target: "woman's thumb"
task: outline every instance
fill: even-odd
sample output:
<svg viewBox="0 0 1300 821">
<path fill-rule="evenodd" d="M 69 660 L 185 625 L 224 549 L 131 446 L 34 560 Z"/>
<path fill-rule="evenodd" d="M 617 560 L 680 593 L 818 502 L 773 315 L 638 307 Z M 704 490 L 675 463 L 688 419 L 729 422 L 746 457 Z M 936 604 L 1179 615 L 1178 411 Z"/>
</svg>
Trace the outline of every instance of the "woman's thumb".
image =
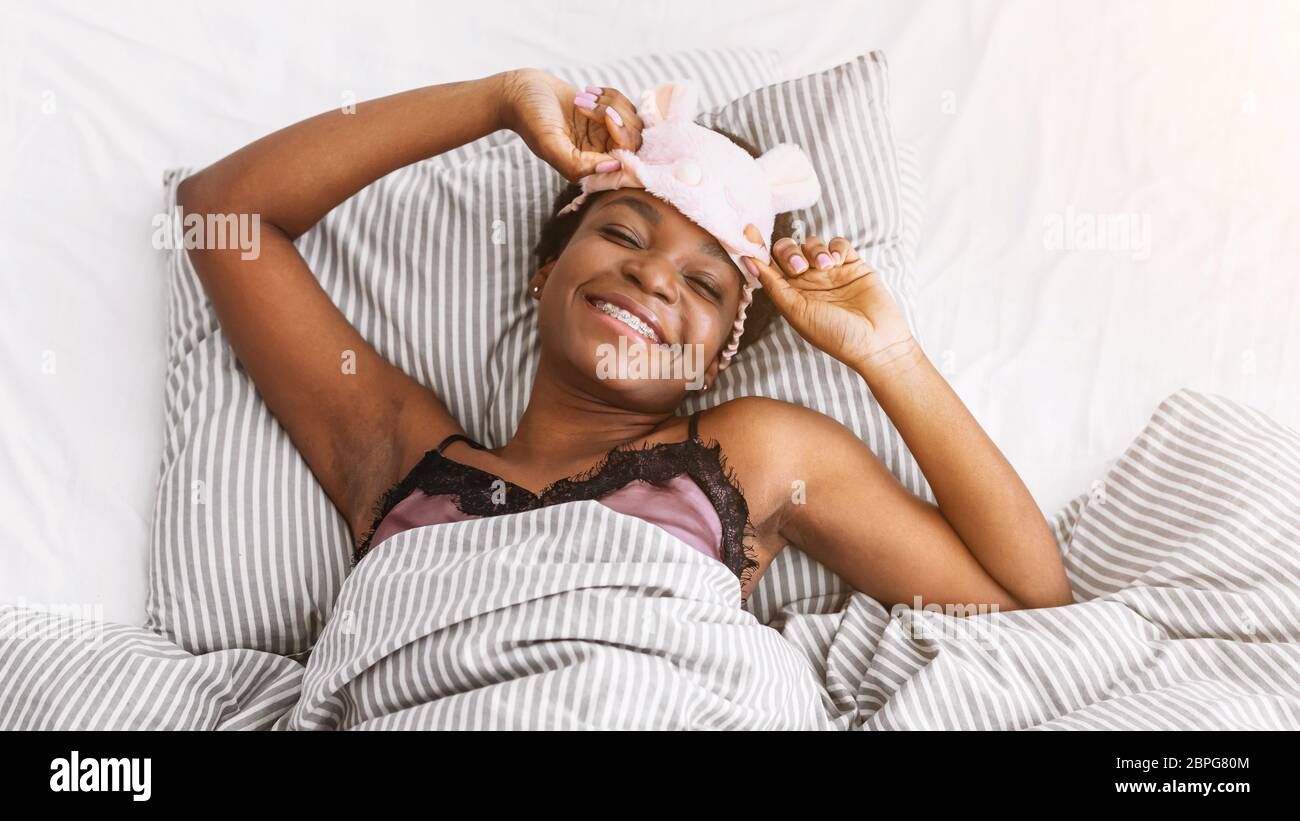
<svg viewBox="0 0 1300 821">
<path fill-rule="evenodd" d="M 621 166 L 618 160 L 606 154 L 571 150 L 556 152 L 552 158 L 546 158 L 550 164 L 568 180 L 573 183 L 580 183 L 584 177 L 605 171 L 616 170 Z"/>
<path fill-rule="evenodd" d="M 771 266 L 754 257 L 746 256 L 742 259 L 757 275 L 762 287 L 768 291 L 768 296 L 777 307 L 781 308 L 788 304 L 794 289 L 789 284 L 781 273 Z"/>
<path fill-rule="evenodd" d="M 579 179 L 590 174 L 616 171 L 621 168 L 621 162 L 610 154 L 595 152 L 579 151 L 576 156 L 574 163 Z"/>
<path fill-rule="evenodd" d="M 612 158 L 598 153 L 580 151 L 568 138 L 552 133 L 542 134 L 533 152 L 570 182 L 577 183 L 585 176 L 592 173 L 598 164 Z"/>
</svg>

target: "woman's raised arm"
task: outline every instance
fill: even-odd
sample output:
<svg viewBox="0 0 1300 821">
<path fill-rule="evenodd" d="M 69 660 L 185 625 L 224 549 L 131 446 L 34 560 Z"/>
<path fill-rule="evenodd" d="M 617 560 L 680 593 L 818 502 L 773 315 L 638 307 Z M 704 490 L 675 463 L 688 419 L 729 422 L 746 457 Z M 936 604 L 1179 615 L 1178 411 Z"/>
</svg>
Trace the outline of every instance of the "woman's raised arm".
<svg viewBox="0 0 1300 821">
<path fill-rule="evenodd" d="M 291 240 L 308 230 L 331 209 L 372 182 L 405 165 L 443 153 L 507 126 L 503 114 L 508 72 L 476 79 L 433 85 L 358 104 L 350 110 L 335 109 L 280 130 L 249 144 L 182 182 L 181 198 L 197 205 L 209 204 L 223 208 L 223 213 L 259 213 L 264 228 L 268 223 Z"/>
<path fill-rule="evenodd" d="M 813 455 L 788 467 L 794 476 L 807 481 L 807 504 L 790 506 L 782 533 L 861 589 L 887 604 L 935 603 L 962 606 L 996 605 L 1003 609 L 1053 607 L 1073 602 L 1060 551 L 1045 519 L 1022 480 L 921 350 L 886 286 L 843 237 L 827 243 L 810 236 L 802 246 L 786 237 L 774 244 L 772 265 L 752 261 L 775 306 L 807 341 L 853 368 L 861 375 L 917 460 L 938 500 L 938 507 L 911 495 L 845 427 L 810 411 L 788 412 L 784 430 L 801 440 L 800 453 Z"/>
<path fill-rule="evenodd" d="M 403 166 L 457 147 L 503 127 L 502 108 L 506 73 L 478 79 L 435 85 L 359 104 L 352 113 L 336 109 L 268 135 L 181 182 L 177 204 L 187 213 L 247 215 L 260 223 L 259 247 L 253 259 L 241 248 L 194 248 L 188 252 L 229 342 L 266 403 L 358 538 L 369 527 L 369 512 L 377 497 L 406 471 L 432 443 L 461 428 L 437 396 L 381 357 L 355 330 L 322 289 L 292 241 L 341 202 L 380 177 Z"/>
</svg>

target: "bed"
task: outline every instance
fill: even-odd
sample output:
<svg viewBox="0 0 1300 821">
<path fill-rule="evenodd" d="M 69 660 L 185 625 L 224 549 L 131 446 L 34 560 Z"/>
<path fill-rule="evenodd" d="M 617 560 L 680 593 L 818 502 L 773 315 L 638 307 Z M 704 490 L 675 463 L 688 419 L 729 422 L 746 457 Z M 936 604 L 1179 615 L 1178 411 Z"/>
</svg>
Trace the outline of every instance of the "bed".
<svg viewBox="0 0 1300 821">
<path fill-rule="evenodd" d="M 813 39 L 792 50 L 783 41 L 804 12 L 790 3 L 744 4 L 752 30 L 731 30 L 728 3 L 688 9 L 699 25 L 653 25 L 688 12 L 666 4 L 634 10 L 645 50 L 759 41 L 782 51 L 782 72 L 791 77 L 836 64 L 872 46 L 888 50 L 893 68 L 895 129 L 927 184 L 915 261 L 918 330 L 928 351 L 1021 474 L 1067 548 L 1092 509 L 1131 449 L 1160 436 L 1150 425 L 1182 400 L 1248 420 L 1239 436 L 1260 435 L 1254 425 L 1300 426 L 1300 385 L 1296 373 L 1300 284 L 1285 272 L 1300 262 L 1294 133 L 1296 55 L 1286 46 L 1300 30 L 1297 11 L 1269 5 L 1104 4 L 1074 8 L 1008 4 L 828 4 Z M 503 14 L 484 3 L 458 13 L 396 3 L 387 10 L 313 12 L 291 5 L 246 12 L 157 5 L 129 17 L 90 7 L 30 3 L 8 7 L 0 34 L 6 68 L 4 180 L 0 241 L 5 260 L 0 356 L 10 377 L 0 438 L 6 458 L 0 506 L 6 565 L 0 591 L 11 624 L 34 606 L 73 605 L 136 648 L 155 640 L 134 631 L 145 622 L 147 553 L 162 446 L 164 265 L 148 238 L 164 169 L 209 161 L 260 134 L 330 106 L 440 79 L 503 68 L 504 54 L 427 48 L 430 32 L 456 25 L 459 43 L 510 42 L 510 64 L 557 62 L 581 41 L 599 59 L 615 57 L 626 44 L 592 38 L 601 16 L 575 4 Z M 1085 697 L 1054 714 L 1029 697 L 1017 713 L 977 688 L 943 708 L 913 683 L 929 669 L 890 662 L 886 636 L 815 614 L 785 622 L 781 634 L 809 660 L 830 727 L 1139 725 L 1139 704 L 1158 686 L 1174 688 L 1168 704 L 1210 687 L 1159 668 L 1107 711 Z M 1199 726 L 1298 727 L 1295 703 L 1267 686 L 1296 675 L 1294 610 L 1272 604 L 1268 649 L 1250 647 L 1214 682 L 1225 687 Z M 308 682 L 274 655 L 231 649 L 251 711 L 213 707 L 220 720 L 184 715 L 156 719 L 156 726 L 314 726 L 321 718 L 292 713 Z M 1180 635 L 1179 599 L 1157 584 L 1146 598 L 1068 618 L 1141 642 Z M 176 667 L 131 668 L 133 675 L 216 684 L 225 657 L 195 661 L 164 642 L 143 656 L 176 661 Z M 1221 623 L 1206 615 L 1192 635 L 1245 647 L 1261 634 L 1250 602 Z M 130 710 L 106 716 L 92 700 L 26 711 L 29 721 L 117 727 Z M 1283 581 L 1233 594 L 1294 601 L 1279 562 L 1298 548 L 1293 528 L 1264 539 L 1282 551 L 1270 567 Z M 1089 597 L 1117 594 L 1113 574 L 1088 565 L 1073 576 Z M 1157 637 L 1124 620 L 1155 610 L 1168 617 Z M 342 724 L 414 720 L 385 712 L 340 718 Z M 1254 690 L 1229 674 L 1236 667 L 1268 670 Z M 1260 504 L 1295 508 L 1284 483 Z M 918 640 L 910 637 L 888 648 L 915 662 Z M 351 51 L 357 42 L 385 44 L 371 54 Z M 1214 554 L 1236 569 L 1240 554 Z"/>
<path fill-rule="evenodd" d="M 702 729 L 723 730 L 1153 730 L 1294 729 L 1300 722 L 1300 519 L 1300 434 L 1230 400 L 1182 389 L 1165 399 L 1098 488 L 1081 494 L 1051 519 L 1076 601 L 1067 606 L 1000 613 L 883 606 L 858 592 L 837 603 L 805 597 L 766 623 L 735 605 L 739 585 L 731 572 L 663 529 L 590 500 L 402 532 L 359 564 L 343 585 L 331 617 L 309 653 L 295 656 L 240 647 L 193 654 L 149 629 L 27 607 L 0 604 L 0 725 L 10 729 L 327 730 L 425 729 L 586 730 Z"/>
</svg>

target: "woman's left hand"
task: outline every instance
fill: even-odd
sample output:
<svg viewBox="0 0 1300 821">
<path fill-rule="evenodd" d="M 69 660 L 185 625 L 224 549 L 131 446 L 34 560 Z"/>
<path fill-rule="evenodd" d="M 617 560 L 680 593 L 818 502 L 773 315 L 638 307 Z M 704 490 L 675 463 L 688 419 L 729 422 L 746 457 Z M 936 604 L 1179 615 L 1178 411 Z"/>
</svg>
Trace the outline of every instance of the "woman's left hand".
<svg viewBox="0 0 1300 821">
<path fill-rule="evenodd" d="M 916 343 L 903 315 L 882 279 L 862 259 L 846 239 L 837 237 L 826 243 L 814 236 L 800 245 L 788 237 L 777 240 L 772 249 L 772 265 L 765 265 L 759 260 L 747 256 L 774 305 L 799 334 L 817 348 L 856 369 L 863 370 L 908 351 Z"/>
<path fill-rule="evenodd" d="M 501 122 L 504 126 L 520 135 L 529 148 L 571 182 L 577 182 L 584 176 L 598 171 L 614 170 L 620 165 L 609 152 L 618 147 L 634 152 L 641 148 L 643 124 L 632 102 L 616 88 L 590 86 L 580 89 L 540 69 L 522 68 L 502 74 Z"/>
</svg>

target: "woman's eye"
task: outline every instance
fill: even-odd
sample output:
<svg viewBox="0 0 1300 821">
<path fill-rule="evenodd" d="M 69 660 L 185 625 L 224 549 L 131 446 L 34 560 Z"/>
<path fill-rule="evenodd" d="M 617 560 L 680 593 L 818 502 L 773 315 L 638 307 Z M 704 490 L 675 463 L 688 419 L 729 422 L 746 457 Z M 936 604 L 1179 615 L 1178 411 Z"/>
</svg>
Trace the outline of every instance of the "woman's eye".
<svg viewBox="0 0 1300 821">
<path fill-rule="evenodd" d="M 613 228 L 604 228 L 604 233 L 621 241 L 629 243 L 638 248 L 639 246 L 635 239 L 624 232 Z"/>
<path fill-rule="evenodd" d="M 702 277 L 697 277 L 693 280 L 698 283 L 712 298 L 717 299 L 720 297 L 720 293 L 712 284 L 710 279 Z"/>
<path fill-rule="evenodd" d="M 637 239 L 624 231 L 613 227 L 606 227 L 601 229 L 602 233 L 623 243 L 627 243 L 636 248 L 641 248 Z M 695 277 L 691 280 L 695 282 L 715 300 L 721 300 L 721 293 L 713 284 L 711 279 L 704 277 Z"/>
</svg>

